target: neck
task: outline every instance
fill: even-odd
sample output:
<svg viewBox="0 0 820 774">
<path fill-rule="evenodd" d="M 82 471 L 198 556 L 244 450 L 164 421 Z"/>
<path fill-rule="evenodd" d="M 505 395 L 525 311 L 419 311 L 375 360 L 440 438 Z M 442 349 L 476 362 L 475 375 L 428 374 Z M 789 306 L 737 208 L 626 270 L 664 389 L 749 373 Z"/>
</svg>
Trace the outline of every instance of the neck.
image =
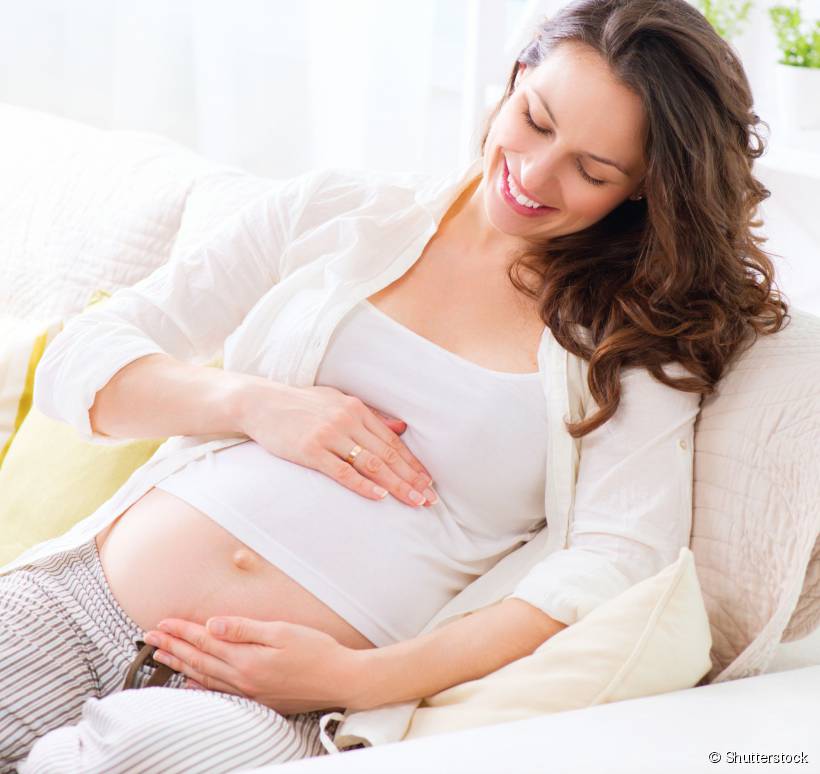
<svg viewBox="0 0 820 774">
<path fill-rule="evenodd" d="M 466 255 L 483 256 L 485 261 L 508 263 L 513 255 L 518 253 L 523 246 L 521 241 L 499 231 L 488 221 L 484 204 L 485 185 L 483 176 L 477 176 L 460 195 L 445 215 L 439 225 L 439 233 L 458 246 L 459 252 Z M 494 255 L 497 260 L 489 259 Z"/>
</svg>

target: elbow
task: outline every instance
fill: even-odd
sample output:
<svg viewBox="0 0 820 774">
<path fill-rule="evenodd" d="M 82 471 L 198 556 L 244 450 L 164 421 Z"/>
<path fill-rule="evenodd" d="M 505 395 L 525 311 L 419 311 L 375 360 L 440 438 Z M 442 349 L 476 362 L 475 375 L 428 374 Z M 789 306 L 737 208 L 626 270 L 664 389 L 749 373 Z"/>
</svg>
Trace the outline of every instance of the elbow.
<svg viewBox="0 0 820 774">
<path fill-rule="evenodd" d="M 637 581 L 626 568 L 628 562 L 620 561 L 607 552 L 574 546 L 551 554 L 518 583 L 512 595 L 531 604 L 556 621 L 569 626 L 585 617 L 595 607 L 626 590 Z"/>
<path fill-rule="evenodd" d="M 92 356 L 85 354 L 82 346 L 86 341 L 87 331 L 80 329 L 78 324 L 71 322 L 63 330 L 47 347 L 35 371 L 32 394 L 32 404 L 39 412 L 53 420 L 67 424 L 74 428 L 84 440 L 91 441 L 98 439 L 102 444 L 114 441 L 99 431 L 99 405 L 90 382 L 93 378 L 95 370 L 88 361 L 95 362 Z"/>
<path fill-rule="evenodd" d="M 109 435 L 100 429 L 100 424 L 99 417 L 101 401 L 100 398 L 101 393 L 99 391 L 95 396 L 94 401 L 88 412 L 89 429 L 92 437 L 110 437 Z"/>
<path fill-rule="evenodd" d="M 53 344 L 46 349 L 35 370 L 32 394 L 32 406 L 45 415 L 54 419 L 60 419 L 59 413 L 54 400 L 55 392 L 55 373 L 58 367 L 53 356 Z"/>
<path fill-rule="evenodd" d="M 554 618 L 539 607 L 524 599 L 510 595 L 505 598 L 501 604 L 516 611 L 516 615 L 522 618 L 524 622 L 523 629 L 527 632 L 527 637 L 535 643 L 534 648 L 569 625 Z"/>
</svg>

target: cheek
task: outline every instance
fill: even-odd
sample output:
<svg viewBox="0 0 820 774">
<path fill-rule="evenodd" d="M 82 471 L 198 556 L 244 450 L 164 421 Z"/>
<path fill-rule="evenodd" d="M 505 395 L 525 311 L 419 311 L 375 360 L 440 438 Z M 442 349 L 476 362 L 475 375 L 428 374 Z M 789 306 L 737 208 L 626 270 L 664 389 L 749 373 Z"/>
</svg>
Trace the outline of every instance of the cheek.
<svg viewBox="0 0 820 774">
<path fill-rule="evenodd" d="M 598 221 L 609 213 L 617 204 L 620 200 L 619 196 L 613 194 L 611 190 L 607 190 L 607 186 L 593 186 L 585 181 L 581 180 L 569 187 L 564 187 L 566 208 L 572 215 L 581 219 L 588 224 Z"/>
<path fill-rule="evenodd" d="M 509 110 L 500 113 L 495 120 L 488 136 L 489 140 L 503 149 L 507 149 L 519 151 L 526 147 L 529 139 L 528 129 L 516 120 L 516 115 L 513 111 Z"/>
</svg>

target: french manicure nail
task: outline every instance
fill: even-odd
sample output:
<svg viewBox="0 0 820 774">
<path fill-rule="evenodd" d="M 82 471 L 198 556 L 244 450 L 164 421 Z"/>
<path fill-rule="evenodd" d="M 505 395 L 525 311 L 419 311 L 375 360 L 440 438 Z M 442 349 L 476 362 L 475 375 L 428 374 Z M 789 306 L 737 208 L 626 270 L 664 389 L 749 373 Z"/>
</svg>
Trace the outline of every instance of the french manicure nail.
<svg viewBox="0 0 820 774">
<path fill-rule="evenodd" d="M 409 495 L 410 499 L 417 504 L 421 504 L 425 501 L 425 497 L 422 494 L 415 490 L 410 490 Z"/>
<path fill-rule="evenodd" d="M 426 500 L 433 504 L 437 503 L 439 499 L 437 495 L 432 489 L 428 487 L 424 491 L 424 496 Z"/>
</svg>

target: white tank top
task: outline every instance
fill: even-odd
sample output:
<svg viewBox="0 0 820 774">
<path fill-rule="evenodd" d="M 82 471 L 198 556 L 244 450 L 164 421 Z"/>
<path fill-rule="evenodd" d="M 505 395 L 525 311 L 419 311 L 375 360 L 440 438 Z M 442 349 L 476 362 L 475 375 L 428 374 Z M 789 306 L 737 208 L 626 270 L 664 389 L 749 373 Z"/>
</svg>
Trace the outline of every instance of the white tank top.
<svg viewBox="0 0 820 774">
<path fill-rule="evenodd" d="M 367 500 L 322 473 L 271 454 L 253 440 L 206 454 L 155 485 L 194 505 L 325 603 L 379 647 L 416 636 L 431 617 L 462 589 L 543 527 L 547 429 L 546 406 L 540 372 L 512 374 L 487 369 L 452 353 L 407 328 L 364 299 L 349 312 L 332 333 L 314 384 L 332 386 L 408 424 L 401 438 L 432 475 L 439 501 L 435 506 L 412 508 L 388 494 L 384 500 Z"/>
</svg>

